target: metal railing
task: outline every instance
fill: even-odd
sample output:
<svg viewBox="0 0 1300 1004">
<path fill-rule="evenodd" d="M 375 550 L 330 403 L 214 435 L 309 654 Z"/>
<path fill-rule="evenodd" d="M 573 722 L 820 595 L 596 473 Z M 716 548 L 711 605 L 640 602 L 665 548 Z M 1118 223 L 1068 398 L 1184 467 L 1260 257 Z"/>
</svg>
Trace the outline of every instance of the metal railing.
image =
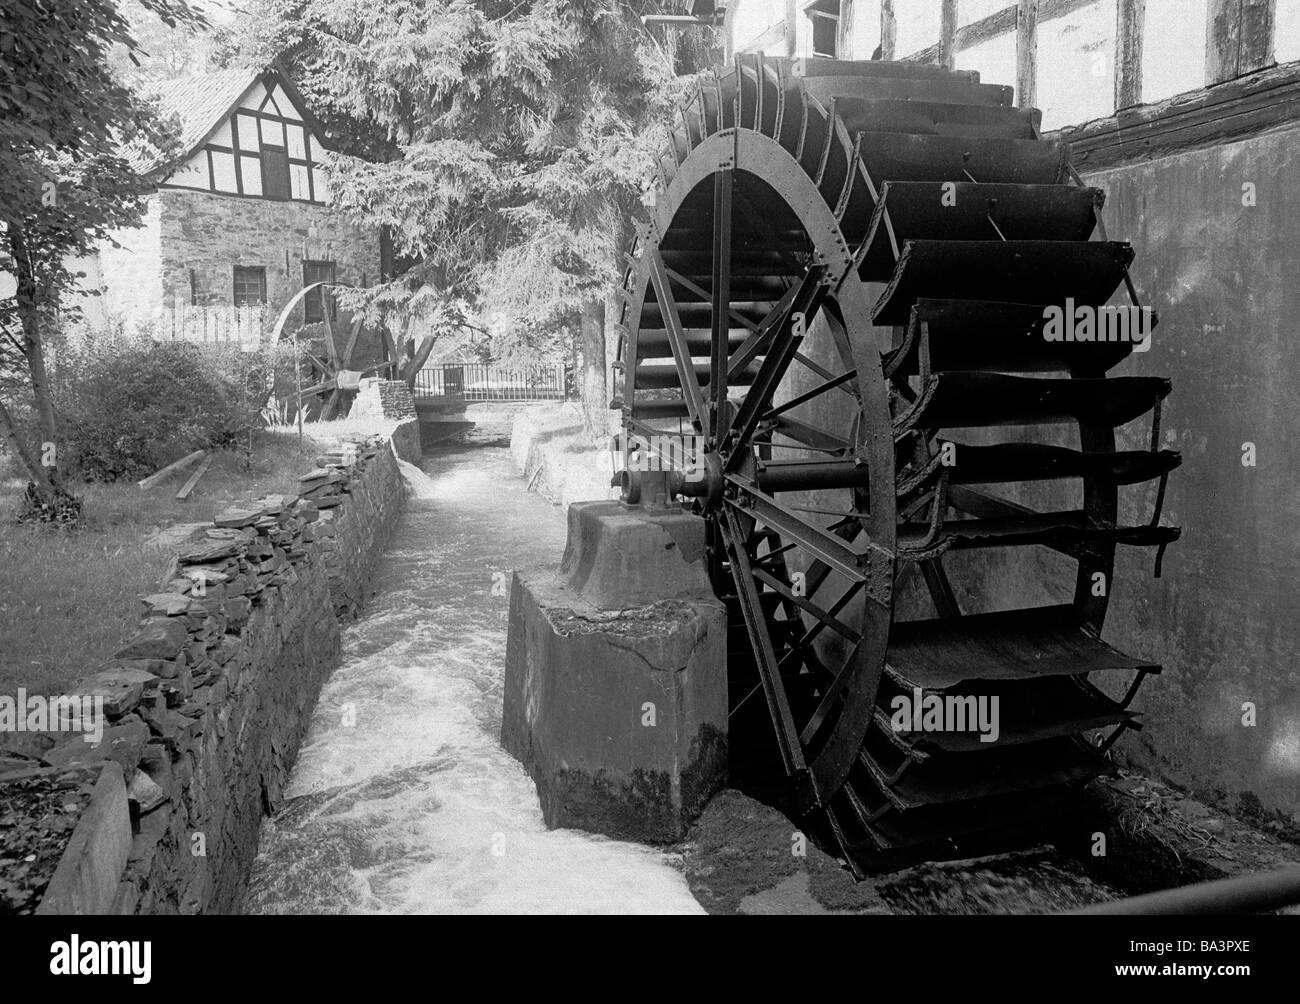
<svg viewBox="0 0 1300 1004">
<path fill-rule="evenodd" d="M 565 364 L 557 364 L 521 370 L 510 369 L 491 364 L 447 364 L 422 368 L 417 374 L 414 391 L 417 397 L 433 397 L 469 401 L 530 401 L 563 400 L 568 396 L 566 392 Z"/>
</svg>

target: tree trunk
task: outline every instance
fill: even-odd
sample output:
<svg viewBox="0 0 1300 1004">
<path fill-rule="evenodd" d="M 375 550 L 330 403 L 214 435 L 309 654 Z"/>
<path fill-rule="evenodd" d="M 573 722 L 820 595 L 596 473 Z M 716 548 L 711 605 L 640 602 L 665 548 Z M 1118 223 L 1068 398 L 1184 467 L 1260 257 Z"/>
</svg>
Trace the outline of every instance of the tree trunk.
<svg viewBox="0 0 1300 1004">
<path fill-rule="evenodd" d="M 32 483 L 36 485 L 39 492 L 49 497 L 53 496 L 54 486 L 47 477 L 46 470 L 29 452 L 13 422 L 10 413 L 0 399 L 0 430 Z"/>
<path fill-rule="evenodd" d="M 606 435 L 609 423 L 609 396 L 606 379 L 605 318 L 605 303 L 603 298 L 589 300 L 582 308 L 579 321 L 580 361 L 579 390 L 584 421 L 588 433 L 598 438 Z"/>
<path fill-rule="evenodd" d="M 23 450 L 19 455 L 42 496 L 49 495 L 62 487 L 57 467 L 57 425 L 46 367 L 40 328 L 40 310 L 37 282 L 25 236 L 21 228 L 11 223 L 9 237 L 15 265 L 16 287 L 15 293 L 23 336 L 22 347 L 27 363 L 39 421 L 45 444 L 55 444 L 50 460 L 54 461 L 47 466 L 42 463 L 39 478 L 32 470 L 31 450 Z M 17 431 L 6 411 L 4 421 L 7 435 L 17 444 Z M 43 443 L 39 452 L 44 462 L 46 447 Z"/>
</svg>

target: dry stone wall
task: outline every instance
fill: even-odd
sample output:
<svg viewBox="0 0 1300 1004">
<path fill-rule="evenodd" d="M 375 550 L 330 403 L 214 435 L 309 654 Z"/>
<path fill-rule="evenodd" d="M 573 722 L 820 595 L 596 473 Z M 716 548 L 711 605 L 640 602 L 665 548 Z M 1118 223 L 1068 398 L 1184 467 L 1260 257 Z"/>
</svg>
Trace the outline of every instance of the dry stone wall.
<svg viewBox="0 0 1300 1004">
<path fill-rule="evenodd" d="M 109 854 L 90 860 L 65 860 L 97 845 L 93 833 L 70 844 L 43 901 L 66 913 L 72 903 L 104 908 L 103 898 L 90 893 L 115 881 L 110 913 L 222 913 L 238 909 L 256 850 L 261 818 L 276 810 L 324 681 L 340 654 L 339 620 L 352 617 L 365 596 L 364 588 L 404 502 L 405 488 L 393 446 L 374 436 L 318 459 L 319 467 L 303 477 L 297 497 L 273 496 L 219 515 L 212 526 L 196 534 L 172 562 L 163 589 L 142 599 L 146 609 L 139 631 L 100 671 L 83 682 L 77 693 L 103 698 L 107 723 L 101 743 L 91 744 L 79 735 L 41 754 L 51 772 L 85 761 L 112 761 L 120 770 L 127 797 L 86 818 L 96 826 L 131 830 L 125 865 Z M 101 873 L 120 867 L 117 877 Z"/>
</svg>

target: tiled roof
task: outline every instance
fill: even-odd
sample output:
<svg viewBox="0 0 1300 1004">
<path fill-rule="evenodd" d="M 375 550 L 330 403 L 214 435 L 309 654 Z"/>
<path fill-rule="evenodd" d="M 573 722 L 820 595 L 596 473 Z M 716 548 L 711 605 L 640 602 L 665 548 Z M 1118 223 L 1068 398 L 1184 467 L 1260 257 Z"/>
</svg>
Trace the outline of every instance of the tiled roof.
<svg viewBox="0 0 1300 1004">
<path fill-rule="evenodd" d="M 144 90 L 145 95 L 160 101 L 164 119 L 177 114 L 182 122 L 179 138 L 183 155 L 187 155 L 195 149 L 239 100 L 260 74 L 260 70 L 247 67 L 234 67 L 154 84 Z M 160 167 L 164 162 L 156 156 L 140 158 L 138 168 L 145 172 Z"/>
</svg>

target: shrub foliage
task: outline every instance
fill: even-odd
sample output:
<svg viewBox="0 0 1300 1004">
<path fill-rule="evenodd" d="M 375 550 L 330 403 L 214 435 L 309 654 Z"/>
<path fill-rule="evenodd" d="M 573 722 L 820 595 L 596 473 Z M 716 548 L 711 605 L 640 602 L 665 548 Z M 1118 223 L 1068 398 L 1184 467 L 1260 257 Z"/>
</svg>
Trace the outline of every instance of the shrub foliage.
<svg viewBox="0 0 1300 1004">
<path fill-rule="evenodd" d="M 61 354 L 56 402 L 65 423 L 60 461 L 85 480 L 109 481 L 143 476 L 195 450 L 228 446 L 249 429 L 264 423 L 261 416 L 274 375 L 274 360 L 267 352 L 249 353 L 233 348 L 202 346 L 184 342 L 156 342 L 148 340 L 89 341 Z"/>
</svg>

